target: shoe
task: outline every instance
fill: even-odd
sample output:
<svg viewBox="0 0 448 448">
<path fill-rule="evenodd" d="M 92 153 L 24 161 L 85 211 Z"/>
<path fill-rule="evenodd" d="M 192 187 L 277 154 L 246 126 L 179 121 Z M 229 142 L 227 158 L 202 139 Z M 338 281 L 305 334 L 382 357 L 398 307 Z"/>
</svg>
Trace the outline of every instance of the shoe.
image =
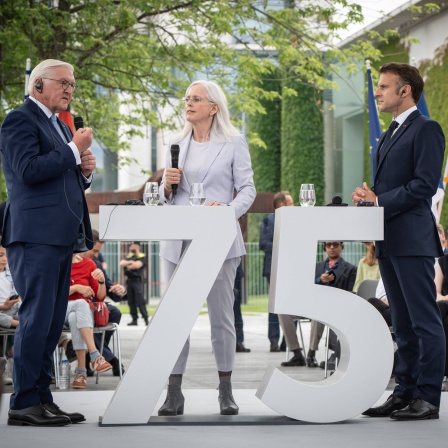
<svg viewBox="0 0 448 448">
<path fill-rule="evenodd" d="M 63 426 L 71 424 L 70 418 L 64 415 L 55 415 L 44 408 L 44 406 L 40 404 L 19 410 L 10 410 L 8 414 L 8 419 L 7 424 L 11 426 Z"/>
<path fill-rule="evenodd" d="M 327 366 L 327 370 L 336 370 L 336 355 L 333 353 L 328 359 Z M 322 361 L 319 365 L 319 366 L 321 369 L 325 369 L 325 361 Z"/>
<path fill-rule="evenodd" d="M 239 408 L 236 404 L 232 394 L 232 387 L 230 382 L 221 382 L 219 385 L 219 395 L 218 399 L 220 407 L 220 415 L 238 415 Z"/>
<path fill-rule="evenodd" d="M 87 376 L 83 374 L 77 373 L 75 373 L 75 377 L 73 383 L 72 382 L 72 387 L 75 389 L 86 389 L 87 385 Z"/>
<path fill-rule="evenodd" d="M 73 344 L 71 339 L 66 345 L 65 354 L 70 363 L 75 361 L 77 358 L 76 353 L 73 348 Z"/>
<path fill-rule="evenodd" d="M 370 408 L 361 414 L 370 417 L 389 417 L 393 411 L 401 410 L 407 407 L 410 403 L 410 402 L 392 394 L 388 398 L 382 405 L 376 407 Z"/>
<path fill-rule="evenodd" d="M 69 418 L 72 424 L 73 423 L 78 423 L 82 422 L 86 420 L 84 416 L 85 415 L 83 415 L 79 413 L 69 413 L 62 410 L 53 402 L 51 403 L 47 403 L 42 405 L 45 409 L 55 415 L 60 416 L 65 416 Z"/>
<path fill-rule="evenodd" d="M 250 349 L 245 347 L 243 343 L 236 343 L 236 352 L 241 353 L 247 353 L 251 351 Z"/>
<path fill-rule="evenodd" d="M 294 366 L 305 366 L 306 364 L 305 358 L 304 358 L 302 354 L 298 355 L 294 355 L 289 361 L 283 362 L 282 361 L 281 366 L 287 366 L 285 367 Z"/>
<path fill-rule="evenodd" d="M 103 373 L 111 369 L 112 369 L 112 367 L 110 363 L 109 364 L 101 354 L 99 357 L 98 355 L 92 363 L 91 361 L 91 367 L 93 371 L 99 373 Z"/>
<path fill-rule="evenodd" d="M 319 365 L 315 357 L 316 356 L 310 356 L 306 358 L 306 363 L 307 367 L 311 367 L 315 368 L 319 367 Z"/>
<path fill-rule="evenodd" d="M 437 407 L 428 402 L 425 401 L 420 398 L 417 398 L 409 404 L 409 405 L 402 409 L 393 411 L 390 415 L 391 420 L 392 419 L 404 421 L 411 420 L 439 419 L 439 407 Z"/>
<path fill-rule="evenodd" d="M 120 376 L 120 367 L 119 360 L 115 357 L 109 362 L 112 366 L 112 370 L 113 376 Z M 121 374 L 123 374 L 126 372 L 122 364 L 121 367 Z"/>
<path fill-rule="evenodd" d="M 87 377 L 93 377 L 94 375 L 94 373 L 90 366 L 90 354 L 88 353 L 86 353 L 86 363 Z"/>
<path fill-rule="evenodd" d="M 136 326 L 138 325 L 137 320 L 133 320 L 126 325 L 130 326 Z"/>
<path fill-rule="evenodd" d="M 166 399 L 164 403 L 158 411 L 158 416 L 172 416 L 183 415 L 184 411 L 184 404 L 185 400 L 181 390 L 181 385 L 168 385 L 167 394 Z"/>
<path fill-rule="evenodd" d="M 148 318 L 144 318 L 145 325 L 148 326 L 149 322 Z"/>
<path fill-rule="evenodd" d="M 271 344 L 270 348 L 270 352 L 279 352 L 281 351 L 279 346 L 277 345 L 279 344 Z"/>
</svg>

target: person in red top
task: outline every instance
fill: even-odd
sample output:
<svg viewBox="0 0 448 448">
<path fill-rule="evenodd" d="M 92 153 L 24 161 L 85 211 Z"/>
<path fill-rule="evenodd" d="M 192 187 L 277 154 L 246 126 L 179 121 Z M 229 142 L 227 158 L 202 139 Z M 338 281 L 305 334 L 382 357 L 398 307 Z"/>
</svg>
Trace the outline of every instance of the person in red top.
<svg viewBox="0 0 448 448">
<path fill-rule="evenodd" d="M 106 295 L 106 291 L 104 273 L 95 264 L 90 258 L 83 258 L 82 254 L 73 254 L 70 282 L 69 301 L 66 315 L 65 324 L 69 325 L 72 338 L 73 347 L 75 351 L 78 364 L 75 370 L 75 377 L 72 386 L 77 389 L 85 389 L 87 384 L 86 353 L 88 349 L 93 371 L 101 373 L 111 369 L 112 367 L 99 352 L 96 348 L 93 335 L 93 329 L 94 323 L 92 298 L 96 301 L 101 301 L 105 299 Z"/>
</svg>

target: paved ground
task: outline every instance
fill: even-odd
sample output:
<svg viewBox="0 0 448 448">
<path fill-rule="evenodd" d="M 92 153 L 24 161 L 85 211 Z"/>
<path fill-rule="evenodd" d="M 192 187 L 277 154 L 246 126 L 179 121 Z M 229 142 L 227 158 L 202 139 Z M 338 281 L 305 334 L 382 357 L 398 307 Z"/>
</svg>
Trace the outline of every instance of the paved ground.
<svg viewBox="0 0 448 448">
<path fill-rule="evenodd" d="M 8 393 L 12 389 L 7 386 L 2 402 L 0 414 L 0 447 L 22 447 L 30 444 L 50 448 L 63 447 L 68 448 L 99 443 L 103 446 L 116 447 L 125 445 L 136 446 L 197 448 L 202 447 L 237 447 L 246 445 L 271 448 L 280 443 L 284 446 L 309 444 L 314 447 L 376 447 L 392 444 L 394 448 L 437 447 L 444 445 L 448 437 L 448 394 L 443 394 L 441 420 L 414 423 L 358 417 L 339 424 L 320 425 L 301 423 L 291 426 L 278 425 L 258 426 L 173 426 L 167 427 L 149 426 L 104 428 L 98 426 L 98 418 L 105 410 L 119 381 L 109 372 L 102 375 L 97 386 L 94 378 L 89 378 L 87 391 L 55 391 L 55 400 L 63 409 L 83 411 L 88 419 L 84 424 L 61 428 L 19 428 L 6 426 Z M 267 332 L 267 314 L 244 315 L 246 344 L 251 349 L 251 353 L 236 355 L 236 366 L 233 377 L 234 395 L 241 409 L 241 415 L 273 413 L 255 397 L 255 392 L 267 367 L 271 365 L 278 366 L 285 358 L 285 353 L 270 353 Z M 217 391 L 217 375 L 211 350 L 208 317 L 200 315 L 192 332 L 190 357 L 183 385 L 186 397 L 186 411 L 193 414 L 205 411 L 218 414 Z M 124 365 L 128 366 L 145 329 L 144 326 L 128 327 L 129 316 L 124 316 L 120 328 Z M 323 370 L 304 367 L 281 368 L 295 379 L 314 381 L 323 380 Z M 308 346 L 309 324 L 303 324 L 306 348 Z M 317 355 L 318 361 L 323 360 L 323 344 Z M 385 391 L 382 400 L 391 392 Z M 394 387 L 391 381 L 389 388 Z"/>
</svg>

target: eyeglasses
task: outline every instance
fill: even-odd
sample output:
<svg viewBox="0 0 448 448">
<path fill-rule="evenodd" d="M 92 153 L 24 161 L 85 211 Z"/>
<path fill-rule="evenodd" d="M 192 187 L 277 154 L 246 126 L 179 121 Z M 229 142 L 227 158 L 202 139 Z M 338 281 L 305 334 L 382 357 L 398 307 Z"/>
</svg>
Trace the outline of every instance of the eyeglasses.
<svg viewBox="0 0 448 448">
<path fill-rule="evenodd" d="M 74 92 L 79 86 L 75 83 L 71 83 L 66 80 L 59 80 L 51 78 L 41 78 L 55 81 L 59 83 L 62 87 L 62 88 L 65 92 L 70 86 Z"/>
<path fill-rule="evenodd" d="M 341 243 L 337 242 L 327 242 L 329 243 L 325 243 L 325 247 L 328 248 L 332 247 L 337 248 L 339 247 Z"/>
<path fill-rule="evenodd" d="M 209 103 L 214 103 L 213 101 L 202 98 L 200 97 L 196 97 L 197 96 L 193 97 L 187 97 L 180 99 L 186 104 L 190 103 L 188 102 L 194 102 L 192 103 L 197 104 L 205 100 L 206 101 L 211 102 Z"/>
</svg>

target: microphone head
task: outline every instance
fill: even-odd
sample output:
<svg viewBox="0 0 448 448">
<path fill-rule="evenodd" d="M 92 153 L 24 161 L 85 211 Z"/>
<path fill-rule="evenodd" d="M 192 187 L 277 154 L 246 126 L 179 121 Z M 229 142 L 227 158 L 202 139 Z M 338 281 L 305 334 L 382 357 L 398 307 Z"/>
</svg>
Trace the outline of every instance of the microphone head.
<svg viewBox="0 0 448 448">
<path fill-rule="evenodd" d="M 176 157 L 177 156 L 179 155 L 180 149 L 179 145 L 177 144 L 172 144 L 171 147 L 171 152 L 172 156 Z"/>
<path fill-rule="evenodd" d="M 332 203 L 338 205 L 340 205 L 342 203 L 342 199 L 341 196 L 337 196 L 339 195 L 332 197 Z"/>
<path fill-rule="evenodd" d="M 84 122 L 82 117 L 81 116 L 77 116 L 75 117 L 74 118 L 74 125 L 76 130 L 83 128 L 84 128 Z"/>
</svg>

